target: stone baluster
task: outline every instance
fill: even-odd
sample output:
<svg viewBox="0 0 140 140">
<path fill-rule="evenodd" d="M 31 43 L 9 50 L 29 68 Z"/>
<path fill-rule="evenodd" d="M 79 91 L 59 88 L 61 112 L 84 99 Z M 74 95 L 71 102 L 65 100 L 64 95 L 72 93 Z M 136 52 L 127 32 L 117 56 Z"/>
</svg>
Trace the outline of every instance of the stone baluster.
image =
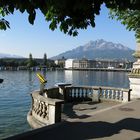
<svg viewBox="0 0 140 140">
<path fill-rule="evenodd" d="M 113 91 L 113 100 L 117 99 L 116 98 L 116 93 L 114 89 Z"/>
<path fill-rule="evenodd" d="M 107 89 L 107 99 L 110 99 L 110 89 Z"/>
<path fill-rule="evenodd" d="M 69 95 L 69 99 L 71 102 L 72 98 L 72 88 L 70 88 L 68 93 L 67 94 Z"/>
<path fill-rule="evenodd" d="M 78 88 L 76 88 L 76 98 L 78 98 Z"/>
<path fill-rule="evenodd" d="M 83 88 L 82 95 L 82 99 L 84 99 L 85 93 L 85 88 Z"/>
<path fill-rule="evenodd" d="M 103 93 L 103 97 L 105 100 L 106 96 L 106 90 L 104 88 Z"/>
<path fill-rule="evenodd" d="M 71 92 L 71 99 L 73 99 L 74 95 L 73 91 L 74 93 L 74 89 L 72 87 Z"/>
<path fill-rule="evenodd" d="M 105 99 L 107 99 L 107 90 L 105 88 L 104 96 L 105 94 Z"/>
<path fill-rule="evenodd" d="M 116 95 L 115 93 L 116 96 L 115 99 L 117 102 L 118 98 L 118 90 L 115 90 Z"/>
<path fill-rule="evenodd" d="M 88 96 L 88 89 L 86 87 L 85 98 L 89 97 Z"/>
<path fill-rule="evenodd" d="M 78 88 L 78 99 L 80 99 L 80 88 Z"/>
<path fill-rule="evenodd" d="M 74 87 L 73 92 L 73 98 L 76 98 L 76 89 Z"/>
<path fill-rule="evenodd" d="M 83 90 L 80 86 L 80 98 L 82 98 Z"/>
<path fill-rule="evenodd" d="M 84 88 L 82 88 L 81 98 L 83 99 L 84 97 Z"/>
<path fill-rule="evenodd" d="M 113 91 L 114 90 L 110 89 L 110 93 L 109 98 L 112 99 L 113 99 Z"/>
<path fill-rule="evenodd" d="M 123 91 L 121 89 L 120 94 L 120 101 L 123 101 Z"/>
</svg>

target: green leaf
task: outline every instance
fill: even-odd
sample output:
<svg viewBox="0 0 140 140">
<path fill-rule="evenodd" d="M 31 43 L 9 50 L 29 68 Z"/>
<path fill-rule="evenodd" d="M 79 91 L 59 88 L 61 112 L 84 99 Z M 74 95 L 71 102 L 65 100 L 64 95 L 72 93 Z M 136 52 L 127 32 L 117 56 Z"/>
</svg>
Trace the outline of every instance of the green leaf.
<svg viewBox="0 0 140 140">
<path fill-rule="evenodd" d="M 30 13 L 28 19 L 30 23 L 31 24 L 32 24 L 33 26 L 36 14 L 35 10 L 31 15 Z"/>
<path fill-rule="evenodd" d="M 11 4 L 8 8 L 9 12 L 13 14 L 14 10 L 14 6 L 11 6 Z"/>
</svg>

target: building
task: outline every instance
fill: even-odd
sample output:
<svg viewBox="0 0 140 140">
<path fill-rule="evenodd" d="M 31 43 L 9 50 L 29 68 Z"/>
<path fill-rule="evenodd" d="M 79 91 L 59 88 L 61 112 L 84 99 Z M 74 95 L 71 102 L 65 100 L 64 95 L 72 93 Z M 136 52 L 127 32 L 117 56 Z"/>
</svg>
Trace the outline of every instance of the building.
<svg viewBox="0 0 140 140">
<path fill-rule="evenodd" d="M 65 66 L 65 62 L 66 60 L 63 56 L 61 59 L 55 60 L 55 64 L 62 68 L 66 67 Z"/>
<path fill-rule="evenodd" d="M 66 69 L 70 69 L 73 68 L 73 63 L 74 59 L 67 59 L 65 62 L 65 67 Z"/>
<path fill-rule="evenodd" d="M 94 60 L 89 60 L 84 58 L 80 60 L 73 60 L 73 68 L 94 68 L 96 64 L 96 61 Z"/>
<path fill-rule="evenodd" d="M 128 61 L 124 60 L 89 60 L 84 58 L 82 59 L 78 59 L 80 60 L 76 59 L 75 60 L 73 59 L 69 59 L 65 61 L 65 68 L 67 69 L 71 68 L 72 69 L 79 69 L 94 68 L 102 68 L 115 69 L 113 68 L 120 69 L 128 69 L 132 68 L 132 66 L 133 62 Z"/>
</svg>

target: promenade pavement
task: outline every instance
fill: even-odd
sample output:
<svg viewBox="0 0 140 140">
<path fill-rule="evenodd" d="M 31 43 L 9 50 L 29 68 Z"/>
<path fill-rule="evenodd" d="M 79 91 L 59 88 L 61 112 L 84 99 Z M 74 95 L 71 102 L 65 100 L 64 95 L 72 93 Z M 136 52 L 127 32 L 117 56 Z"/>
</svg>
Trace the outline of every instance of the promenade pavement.
<svg viewBox="0 0 140 140">
<path fill-rule="evenodd" d="M 136 100 L 128 103 L 122 104 L 118 104 L 108 107 L 104 108 L 94 111 L 85 112 L 86 114 L 82 117 L 67 118 L 67 121 L 53 125 L 38 129 L 13 137 L 12 137 L 8 139 L 15 140 L 13 139 L 28 140 L 140 140 L 140 100 Z M 84 108 L 82 107 L 82 108 L 84 112 Z"/>
</svg>

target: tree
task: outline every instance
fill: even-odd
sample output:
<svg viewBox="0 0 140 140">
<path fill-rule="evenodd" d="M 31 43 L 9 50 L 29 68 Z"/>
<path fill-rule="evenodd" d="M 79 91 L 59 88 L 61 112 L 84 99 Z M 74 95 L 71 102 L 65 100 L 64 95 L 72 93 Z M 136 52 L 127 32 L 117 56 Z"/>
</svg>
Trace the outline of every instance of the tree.
<svg viewBox="0 0 140 140">
<path fill-rule="evenodd" d="M 62 32 L 67 33 L 74 36 L 78 34 L 78 29 L 85 29 L 89 26 L 95 27 L 95 16 L 100 14 L 100 12 L 101 6 L 104 2 L 108 9 L 109 8 L 118 9 L 120 10 L 130 8 L 128 9 L 135 10 L 140 10 L 140 1 L 138 0 L 87 0 L 23 0 L 25 1 L 19 0 L 12 1 L 4 0 L 0 0 L 0 29 L 7 30 L 5 29 L 10 28 L 9 23 L 9 22 L 4 19 L 5 16 L 9 14 L 13 14 L 15 10 L 16 11 L 23 13 L 26 11 L 28 14 L 28 19 L 31 24 L 34 24 L 34 22 L 36 15 L 36 11 L 39 9 L 45 17 L 46 21 L 50 23 L 49 27 L 51 30 L 55 30 L 58 26 Z"/>
<path fill-rule="evenodd" d="M 128 30 L 132 30 L 135 31 L 135 35 L 137 43 L 138 45 L 140 42 L 140 10 L 133 10 L 127 9 L 123 11 L 121 11 L 118 9 L 111 9 L 110 12 L 110 16 L 112 19 L 116 19 L 121 21 L 121 23 L 125 25 Z M 134 55 L 136 56 L 134 57 L 140 57 L 140 52 L 137 50 Z M 138 46 L 140 47 L 139 44 Z"/>
<path fill-rule="evenodd" d="M 29 59 L 27 64 L 27 68 L 28 66 L 29 68 L 34 66 L 32 55 L 30 52 L 29 57 Z"/>
<path fill-rule="evenodd" d="M 47 65 L 47 57 L 46 53 L 44 54 L 43 63 L 45 65 Z"/>
<path fill-rule="evenodd" d="M 135 35 L 138 43 L 139 41 L 140 43 L 140 10 L 132 10 L 128 9 L 124 11 L 120 11 L 118 9 L 114 10 L 111 10 L 110 12 L 110 16 L 112 19 L 116 19 L 122 21 L 120 22 L 126 26 L 126 29 L 135 31 Z"/>
</svg>

